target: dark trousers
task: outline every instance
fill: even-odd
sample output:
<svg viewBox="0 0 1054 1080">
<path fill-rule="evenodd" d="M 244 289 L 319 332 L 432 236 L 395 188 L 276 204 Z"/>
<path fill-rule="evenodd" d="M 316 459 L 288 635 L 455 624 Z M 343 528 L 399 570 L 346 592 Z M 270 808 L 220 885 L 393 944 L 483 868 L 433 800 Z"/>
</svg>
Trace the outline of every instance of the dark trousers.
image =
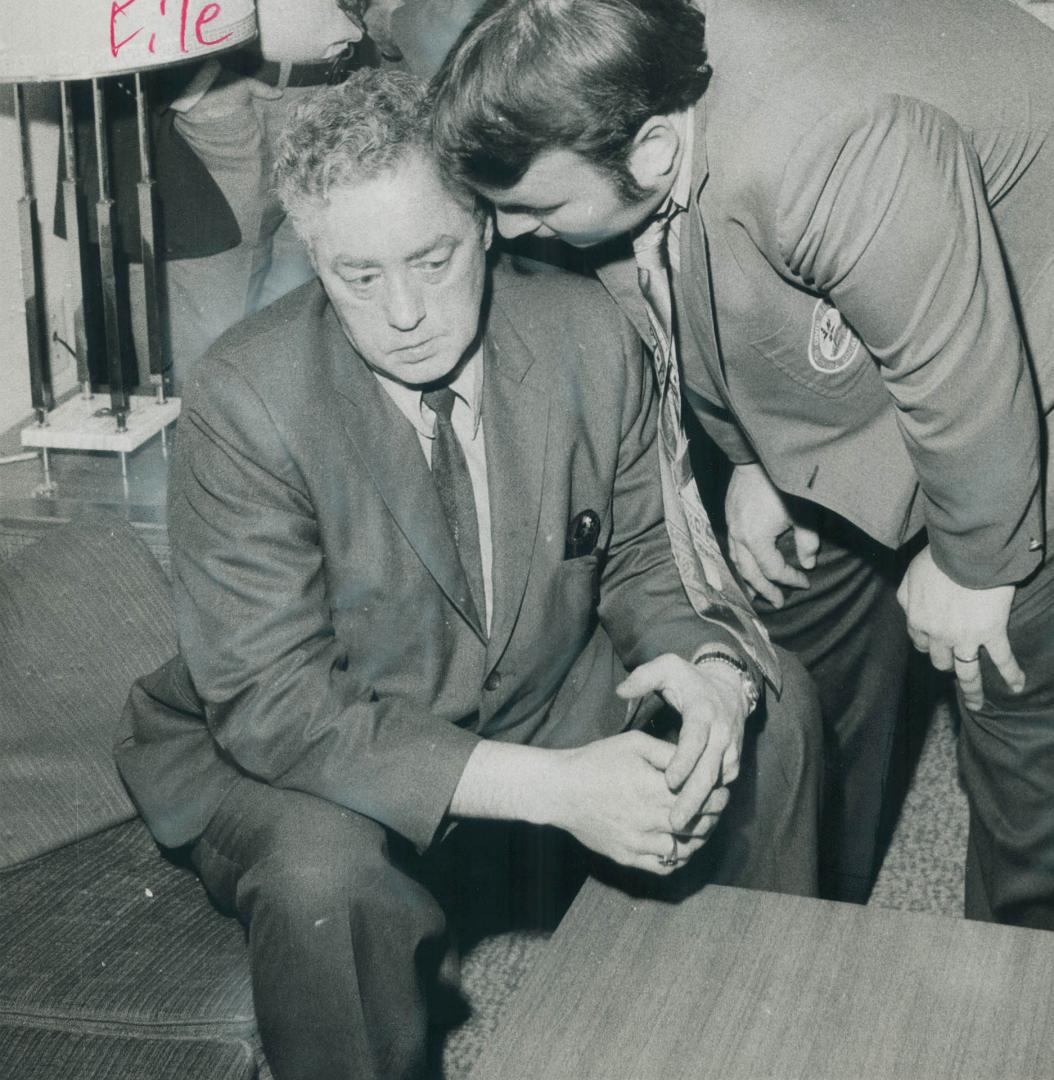
<svg viewBox="0 0 1054 1080">
<path fill-rule="evenodd" d="M 513 904 L 524 902 L 534 887 L 522 869 L 523 843 L 499 839 L 507 827 L 464 822 L 423 858 L 375 821 L 309 795 L 275 788 L 244 778 L 236 784 L 190 852 L 192 860 L 213 900 L 247 927 L 255 1006 L 264 1048 L 276 1080 L 390 1080 L 427 1075 L 430 1065 L 429 1025 L 457 986 L 457 964 L 451 929 L 474 899 L 493 888 L 513 886 Z M 730 804 L 710 842 L 685 869 L 665 880 L 639 874 L 635 882 L 671 893 L 712 881 L 813 895 L 816 884 L 816 836 L 821 766 L 819 715 L 809 681 L 796 661 L 788 657 L 782 701 L 767 703 L 753 721 Z M 587 855 L 570 843 L 574 856 L 542 883 L 560 891 L 586 868 Z"/>
<path fill-rule="evenodd" d="M 1028 582 L 1018 588 L 1009 623 L 1009 642 L 1027 678 L 1023 694 L 1012 694 L 983 650 L 981 656 L 985 704 L 980 710 L 970 711 L 959 698 L 962 721 L 958 745 L 961 774 L 971 807 L 966 873 L 966 915 L 970 918 L 1054 930 L 1054 560 L 1049 553 L 1046 562 Z M 1047 552 L 1054 552 L 1054 533 L 1047 536 Z"/>
<path fill-rule="evenodd" d="M 880 838 L 886 817 L 894 743 L 904 715 L 909 642 L 904 615 L 895 598 L 904 560 L 833 514 L 822 512 L 816 524 L 822 540 L 816 567 L 808 572 L 809 590 L 784 589 L 785 607 L 777 609 L 760 599 L 754 604 L 774 640 L 799 657 L 817 685 L 823 718 L 826 766 L 819 853 L 821 894 L 830 899 L 866 903 L 877 872 Z M 788 561 L 798 566 L 790 533 L 780 539 L 780 549 Z"/>
</svg>

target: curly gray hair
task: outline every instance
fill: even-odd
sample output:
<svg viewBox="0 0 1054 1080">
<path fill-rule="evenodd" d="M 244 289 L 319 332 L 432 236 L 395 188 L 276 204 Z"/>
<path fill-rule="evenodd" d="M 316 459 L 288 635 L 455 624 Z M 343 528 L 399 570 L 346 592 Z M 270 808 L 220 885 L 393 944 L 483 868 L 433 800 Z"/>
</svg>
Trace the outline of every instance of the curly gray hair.
<svg viewBox="0 0 1054 1080">
<path fill-rule="evenodd" d="M 430 129 L 430 101 L 425 81 L 403 72 L 365 69 L 355 72 L 341 85 L 322 88 L 297 104 L 278 140 L 272 182 L 279 199 L 301 238 L 311 247 L 313 213 L 325 205 L 331 189 L 368 180 L 395 168 L 410 152 L 417 151 L 432 156 Z M 454 197 L 471 205 L 475 198 L 459 185 L 443 176 Z"/>
</svg>

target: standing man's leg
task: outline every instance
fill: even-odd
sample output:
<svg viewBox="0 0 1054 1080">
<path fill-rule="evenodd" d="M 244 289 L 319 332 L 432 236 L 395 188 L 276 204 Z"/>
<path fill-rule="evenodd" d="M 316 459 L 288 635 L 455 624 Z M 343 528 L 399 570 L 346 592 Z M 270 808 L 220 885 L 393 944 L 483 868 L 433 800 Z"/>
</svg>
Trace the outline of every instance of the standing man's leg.
<svg viewBox="0 0 1054 1080">
<path fill-rule="evenodd" d="M 206 93 L 192 108 L 175 116 L 176 129 L 201 160 L 220 189 L 236 220 L 242 237 L 239 244 L 228 251 L 202 258 L 170 260 L 165 264 L 166 287 L 174 389 L 177 395 L 199 357 L 225 330 L 244 318 L 256 241 L 268 184 L 262 168 L 262 129 L 257 119 L 247 81 L 242 79 Z"/>
<path fill-rule="evenodd" d="M 426 1063 L 428 999 L 447 946 L 445 917 L 436 899 L 403 866 L 414 859 L 409 845 L 369 819 L 312 796 L 243 779 L 234 786 L 190 855 L 208 891 L 222 909 L 237 915 L 248 931 L 255 1009 L 265 1052 L 276 1080 L 387 1080 L 421 1075 Z"/>
<path fill-rule="evenodd" d="M 1054 557 L 1054 533 L 1047 536 L 1047 561 L 1026 584 L 1018 588 L 1008 627 L 1010 644 L 1027 678 L 1024 692 L 1012 695 L 985 653 L 981 654 L 985 704 L 979 711 L 968 710 L 959 696 L 962 719 L 959 741 L 960 768 L 970 804 L 970 822 L 966 874 L 965 915 L 969 918 L 1054 930 Z"/>
<path fill-rule="evenodd" d="M 826 772 L 820 840 L 821 896 L 845 901 L 866 903 L 877 871 L 878 844 L 885 811 L 895 738 L 904 712 L 909 643 L 905 619 L 895 595 L 900 576 L 898 557 L 831 513 L 822 513 L 819 522 L 821 545 L 815 568 L 806 572 L 811 586 L 806 590 L 784 589 L 785 605 L 779 610 L 760 599 L 755 605 L 774 641 L 799 657 L 817 685 L 824 725 Z M 779 544 L 786 560 L 798 567 L 789 533 Z"/>
</svg>

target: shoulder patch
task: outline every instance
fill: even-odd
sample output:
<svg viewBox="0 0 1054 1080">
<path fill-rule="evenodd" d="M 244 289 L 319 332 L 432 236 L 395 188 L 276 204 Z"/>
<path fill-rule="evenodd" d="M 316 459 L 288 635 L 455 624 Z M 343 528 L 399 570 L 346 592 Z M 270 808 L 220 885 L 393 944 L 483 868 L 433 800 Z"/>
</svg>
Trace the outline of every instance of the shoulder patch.
<svg viewBox="0 0 1054 1080">
<path fill-rule="evenodd" d="M 850 366 L 861 351 L 861 341 L 845 321 L 839 311 L 827 301 L 819 299 L 813 313 L 808 348 L 808 358 L 811 366 L 822 374 L 835 374 Z"/>
</svg>

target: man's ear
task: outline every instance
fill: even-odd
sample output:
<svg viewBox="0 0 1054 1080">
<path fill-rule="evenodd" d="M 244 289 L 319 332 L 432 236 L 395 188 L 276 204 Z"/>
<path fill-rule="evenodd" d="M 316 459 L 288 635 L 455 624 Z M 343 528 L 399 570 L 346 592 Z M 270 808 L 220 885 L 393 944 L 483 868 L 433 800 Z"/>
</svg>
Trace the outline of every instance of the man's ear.
<svg viewBox="0 0 1054 1080">
<path fill-rule="evenodd" d="M 675 168 L 679 160 L 679 153 L 683 136 L 679 120 L 682 114 L 672 115 L 651 116 L 641 127 L 634 138 L 627 163 L 630 173 L 641 188 L 651 191 L 671 185 Z"/>
</svg>

